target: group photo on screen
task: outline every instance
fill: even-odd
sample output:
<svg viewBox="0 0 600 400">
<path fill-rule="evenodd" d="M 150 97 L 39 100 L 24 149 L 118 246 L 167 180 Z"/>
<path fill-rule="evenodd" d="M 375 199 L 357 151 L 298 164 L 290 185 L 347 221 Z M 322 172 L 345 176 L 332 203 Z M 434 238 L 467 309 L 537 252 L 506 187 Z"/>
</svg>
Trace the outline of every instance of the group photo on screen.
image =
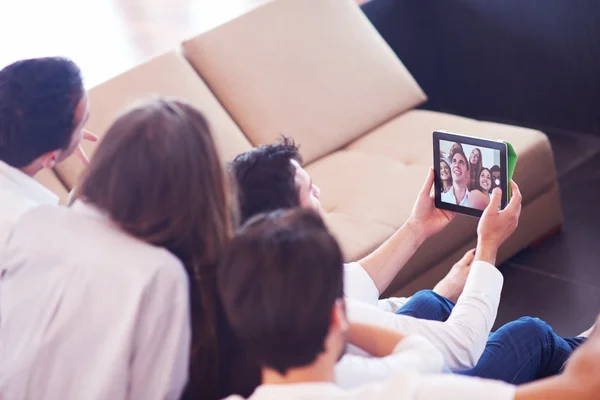
<svg viewBox="0 0 600 400">
<path fill-rule="evenodd" d="M 440 181 L 441 201 L 447 203 L 476 209 L 484 210 L 489 203 L 492 191 L 496 187 L 501 187 L 500 150 L 491 149 L 455 142 L 440 140 L 440 170 L 439 177 Z"/>
</svg>

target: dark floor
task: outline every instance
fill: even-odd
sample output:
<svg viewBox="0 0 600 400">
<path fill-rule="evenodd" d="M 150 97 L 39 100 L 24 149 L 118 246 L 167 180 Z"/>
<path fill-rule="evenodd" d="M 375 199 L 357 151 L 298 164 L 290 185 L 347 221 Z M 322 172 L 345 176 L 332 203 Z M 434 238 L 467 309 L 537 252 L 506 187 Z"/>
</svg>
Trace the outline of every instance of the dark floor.
<svg viewBox="0 0 600 400">
<path fill-rule="evenodd" d="M 595 320 L 600 310 L 600 137 L 569 133 L 547 132 L 553 145 L 560 186 L 564 220 L 562 231 L 536 247 L 524 250 L 501 267 L 505 281 L 496 327 L 525 315 L 538 317 L 546 321 L 562 336 L 574 336 L 587 329 Z"/>
</svg>

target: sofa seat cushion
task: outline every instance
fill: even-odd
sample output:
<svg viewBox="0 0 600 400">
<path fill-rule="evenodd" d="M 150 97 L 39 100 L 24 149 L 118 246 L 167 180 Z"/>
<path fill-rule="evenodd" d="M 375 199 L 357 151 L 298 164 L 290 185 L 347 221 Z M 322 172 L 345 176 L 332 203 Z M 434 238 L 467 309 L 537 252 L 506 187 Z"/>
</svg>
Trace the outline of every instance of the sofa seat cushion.
<svg viewBox="0 0 600 400">
<path fill-rule="evenodd" d="M 364 15 L 354 0 L 279 0 L 270 2 L 234 20 L 184 43 L 184 53 L 254 145 L 271 143 L 281 135 L 291 136 L 303 144 L 302 155 L 307 163 L 342 147 L 375 127 L 424 101 L 425 95 L 412 76 Z"/>
<path fill-rule="evenodd" d="M 506 125 L 479 121 L 435 112 L 415 110 L 406 113 L 378 128 L 343 149 L 310 164 L 306 168 L 316 184 L 321 188 L 321 199 L 330 227 L 340 240 L 346 259 L 355 260 L 369 253 L 386 239 L 408 219 L 418 192 L 422 186 L 432 162 L 432 132 L 437 128 L 496 139 L 502 138 L 511 142 L 520 156 L 514 180 L 520 185 L 525 205 L 555 185 L 555 171 L 551 148 L 545 135 L 539 131 Z M 436 237 L 437 249 L 425 257 L 432 265 L 475 237 L 477 219 L 460 215 L 447 228 Z"/>
<path fill-rule="evenodd" d="M 157 96 L 172 97 L 187 101 L 204 113 L 210 123 L 217 147 L 224 162 L 249 149 L 251 145 L 223 107 L 188 62 L 178 52 L 169 52 L 136 67 L 88 91 L 90 102 L 90 119 L 85 128 L 101 138 L 116 118 L 130 107 L 147 101 Z M 72 157 L 56 168 L 61 178 L 69 188 L 75 186 L 77 179 L 83 168 L 80 162 Z M 84 143 L 84 147 L 89 155 L 93 155 L 96 143 Z"/>
</svg>

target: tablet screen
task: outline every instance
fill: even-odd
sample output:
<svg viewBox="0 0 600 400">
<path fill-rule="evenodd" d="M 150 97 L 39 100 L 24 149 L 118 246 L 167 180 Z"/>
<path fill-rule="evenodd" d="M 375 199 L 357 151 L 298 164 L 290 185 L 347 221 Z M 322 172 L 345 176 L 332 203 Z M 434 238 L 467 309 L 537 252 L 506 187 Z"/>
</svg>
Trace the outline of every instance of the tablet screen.
<svg viewBox="0 0 600 400">
<path fill-rule="evenodd" d="M 497 187 L 506 188 L 506 174 L 501 173 L 506 168 L 502 158 L 506 153 L 501 148 L 497 142 L 485 143 L 489 141 L 455 135 L 451 140 L 439 138 L 435 151 L 439 152 L 437 160 L 436 173 L 437 177 L 436 188 L 436 195 L 441 207 L 477 216 L 486 208 L 490 201 L 492 190 Z"/>
</svg>

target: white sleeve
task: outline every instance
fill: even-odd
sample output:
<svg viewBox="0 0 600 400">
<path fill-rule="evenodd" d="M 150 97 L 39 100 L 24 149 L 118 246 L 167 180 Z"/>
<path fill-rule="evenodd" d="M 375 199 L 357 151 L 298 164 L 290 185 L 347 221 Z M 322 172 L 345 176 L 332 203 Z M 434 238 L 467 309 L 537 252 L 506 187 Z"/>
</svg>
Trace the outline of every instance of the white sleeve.
<svg viewBox="0 0 600 400">
<path fill-rule="evenodd" d="M 372 278 L 358 262 L 355 262 L 344 265 L 344 289 L 345 297 L 355 300 L 361 301 L 378 307 L 383 310 L 394 313 L 398 311 L 409 299 L 404 297 L 393 297 L 379 300 L 379 292 Z"/>
<path fill-rule="evenodd" d="M 448 400 L 513 400 L 516 392 L 516 387 L 512 385 L 499 381 L 449 374 L 439 375 L 421 376 L 419 380 L 413 400 L 437 400 L 441 399 Z"/>
<path fill-rule="evenodd" d="M 181 264 L 172 262 L 155 275 L 150 286 L 146 288 L 134 337 L 134 352 L 130 368 L 130 376 L 129 399 L 160 400 L 174 400 L 179 399 L 187 382 L 191 334 L 189 310 L 189 294 L 187 278 Z"/>
<path fill-rule="evenodd" d="M 427 339 L 442 352 L 446 366 L 453 371 L 459 371 L 471 369 L 475 366 L 484 350 L 497 313 L 503 281 L 502 275 L 493 265 L 476 260 L 472 265 L 464 290 L 450 316 L 446 322 L 424 320 L 390 313 L 364 303 L 348 300 L 347 305 L 349 320 L 372 324 L 395 330 L 408 335 L 420 335 Z"/>
<path fill-rule="evenodd" d="M 399 311 L 410 299 L 410 297 L 406 298 L 407 297 L 391 297 L 387 298 L 378 300 L 378 308 L 388 312 L 395 313 Z"/>
<path fill-rule="evenodd" d="M 379 296 L 379 292 L 372 278 L 360 264 L 356 262 L 344 264 L 344 293 L 346 298 L 356 300 L 377 306 Z"/>
<path fill-rule="evenodd" d="M 499 381 L 481 379 L 450 374 L 438 374 L 422 375 L 415 373 L 400 373 L 383 382 L 357 387 L 346 391 L 347 396 L 343 398 L 362 400 L 394 400 L 398 399 L 423 400 L 514 400 L 516 390 L 515 386 Z"/>
<path fill-rule="evenodd" d="M 443 358 L 440 352 L 424 338 L 416 336 L 408 336 L 399 342 L 391 355 L 380 358 L 374 358 L 348 354 L 343 357 L 335 366 L 335 383 L 344 389 L 375 382 L 386 381 L 399 372 L 404 371 L 412 371 L 424 373 L 438 373 L 442 371 L 444 364 Z"/>
</svg>

